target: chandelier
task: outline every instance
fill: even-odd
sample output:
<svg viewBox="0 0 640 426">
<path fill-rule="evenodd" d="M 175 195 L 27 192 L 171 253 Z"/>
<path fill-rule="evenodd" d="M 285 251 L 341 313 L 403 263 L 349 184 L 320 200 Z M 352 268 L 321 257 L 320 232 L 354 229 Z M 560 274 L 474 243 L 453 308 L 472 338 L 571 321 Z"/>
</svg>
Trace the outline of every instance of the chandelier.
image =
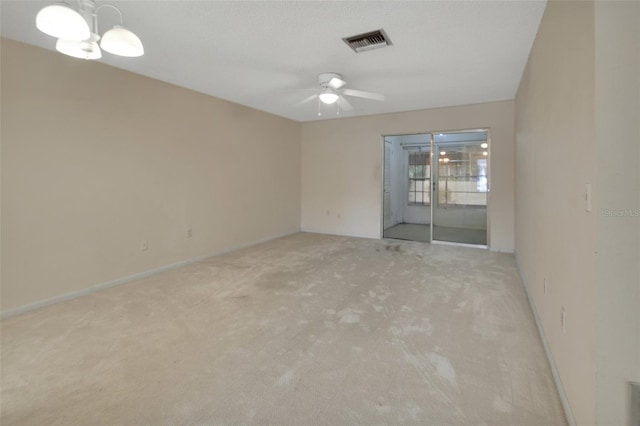
<svg viewBox="0 0 640 426">
<path fill-rule="evenodd" d="M 64 54 L 78 58 L 95 60 L 102 58 L 102 50 L 115 55 L 127 57 L 138 57 L 144 55 L 144 49 L 141 41 L 133 32 L 123 26 L 123 15 L 119 8 L 110 4 L 102 4 L 98 5 L 92 0 L 80 0 L 77 10 L 67 3 L 57 3 L 41 8 L 36 17 L 36 27 L 44 33 L 58 39 L 56 43 L 56 50 Z M 120 24 L 113 27 L 100 36 L 98 28 L 98 12 L 104 8 L 110 8 L 118 12 L 120 19 Z"/>
</svg>

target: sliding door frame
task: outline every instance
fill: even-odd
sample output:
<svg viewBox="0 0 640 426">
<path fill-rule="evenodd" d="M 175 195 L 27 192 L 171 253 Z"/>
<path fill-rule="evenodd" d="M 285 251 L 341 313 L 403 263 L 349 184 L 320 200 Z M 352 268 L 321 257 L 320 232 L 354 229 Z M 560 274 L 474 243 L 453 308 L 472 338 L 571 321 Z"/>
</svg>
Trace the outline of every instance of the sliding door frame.
<svg viewBox="0 0 640 426">
<path fill-rule="evenodd" d="M 468 244 L 443 242 L 433 239 L 434 198 L 435 192 L 433 189 L 435 182 L 434 177 L 435 173 L 434 160 L 434 147 L 435 143 L 434 138 L 434 134 L 459 133 L 469 133 L 486 132 L 487 136 L 488 152 L 487 176 L 488 180 L 487 187 L 487 244 L 486 246 L 489 250 L 491 246 L 491 206 L 492 166 L 492 158 L 491 127 L 481 127 L 477 128 L 452 129 L 444 130 L 434 130 L 416 131 L 403 133 L 381 134 L 379 149 L 381 153 L 381 159 L 380 166 L 382 172 L 380 178 L 380 229 L 379 238 L 384 239 L 384 181 L 385 141 L 386 137 L 397 136 L 406 136 L 424 134 L 430 134 L 430 158 L 431 168 L 430 183 L 431 187 L 430 202 L 430 243 L 436 242 L 441 244 L 466 245 Z"/>
<path fill-rule="evenodd" d="M 492 166 L 491 151 L 492 145 L 491 140 L 491 127 L 480 128 L 457 130 L 440 130 L 431 132 L 431 150 L 432 154 L 431 163 L 431 180 L 432 184 L 431 191 L 431 196 L 430 241 L 432 243 L 479 247 L 477 245 L 435 240 L 433 226 L 435 210 L 434 212 L 435 201 L 437 203 L 436 185 L 438 185 L 435 178 L 437 164 L 433 165 L 433 154 L 435 150 L 435 145 L 434 134 L 471 133 L 486 132 L 486 143 L 488 144 L 487 151 L 488 152 L 487 159 L 487 191 L 486 214 L 486 237 L 487 241 L 486 246 L 480 246 L 490 249 L 491 245 L 490 234 L 491 222 L 490 217 L 491 195 L 492 175 L 491 170 Z M 436 163 L 438 162 L 436 157 Z"/>
<path fill-rule="evenodd" d="M 429 241 L 430 245 L 434 241 L 433 237 L 434 233 L 434 206 L 437 201 L 435 187 L 436 189 L 435 172 L 438 163 L 437 156 L 434 157 L 434 151 L 435 145 L 434 136 L 434 132 L 430 132 L 430 189 L 430 217 L 429 222 L 430 226 Z M 436 162 L 435 167 L 434 166 L 434 158 Z"/>
</svg>

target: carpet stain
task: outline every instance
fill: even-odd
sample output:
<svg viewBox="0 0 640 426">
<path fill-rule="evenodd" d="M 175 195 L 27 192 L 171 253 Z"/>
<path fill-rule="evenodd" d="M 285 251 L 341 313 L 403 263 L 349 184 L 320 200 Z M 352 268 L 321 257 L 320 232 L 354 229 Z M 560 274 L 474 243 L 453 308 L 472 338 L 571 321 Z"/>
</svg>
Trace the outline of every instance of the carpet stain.
<svg viewBox="0 0 640 426">
<path fill-rule="evenodd" d="M 280 377 L 276 383 L 276 386 L 289 386 L 293 382 L 295 375 L 293 371 L 289 370 L 288 370 Z"/>
<path fill-rule="evenodd" d="M 494 398 L 492 405 L 495 410 L 504 413 L 510 412 L 511 410 L 511 405 L 499 396 L 497 394 Z"/>
<path fill-rule="evenodd" d="M 340 319 L 339 322 L 346 324 L 355 324 L 360 322 L 360 316 L 362 313 L 361 311 L 357 311 L 347 308 L 337 313 L 337 315 Z"/>
<path fill-rule="evenodd" d="M 427 354 L 427 358 L 430 362 L 436 369 L 436 373 L 442 378 L 449 382 L 451 386 L 458 388 L 457 387 L 456 373 L 454 368 L 450 361 L 447 358 L 432 352 L 432 353 Z"/>
</svg>

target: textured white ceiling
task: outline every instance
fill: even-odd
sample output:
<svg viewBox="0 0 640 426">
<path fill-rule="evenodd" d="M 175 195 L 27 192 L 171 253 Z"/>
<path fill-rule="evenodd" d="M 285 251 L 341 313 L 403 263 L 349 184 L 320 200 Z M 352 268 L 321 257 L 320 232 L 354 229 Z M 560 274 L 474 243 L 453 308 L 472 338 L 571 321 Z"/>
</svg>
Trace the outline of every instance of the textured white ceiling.
<svg viewBox="0 0 640 426">
<path fill-rule="evenodd" d="M 139 35 L 145 45 L 145 56 L 138 58 L 120 58 L 105 53 L 101 61 L 107 64 L 299 121 L 307 121 L 335 117 L 335 106 L 323 108 L 323 117 L 317 117 L 317 103 L 313 102 L 300 106 L 295 103 L 312 94 L 317 85 L 317 73 L 330 71 L 341 73 L 349 84 L 345 87 L 382 93 L 387 96 L 384 102 L 348 98 L 355 108 L 351 112 L 341 112 L 341 116 L 365 115 L 513 99 L 546 4 L 541 1 L 189 1 L 108 1 L 122 9 L 126 25 Z M 54 50 L 55 40 L 35 29 L 35 15 L 39 9 L 50 2 L 1 0 L 1 36 Z M 356 54 L 340 38 L 384 27 L 394 46 Z M 100 16 L 101 31 L 115 24 L 117 15 L 111 9 L 102 9 Z"/>
</svg>

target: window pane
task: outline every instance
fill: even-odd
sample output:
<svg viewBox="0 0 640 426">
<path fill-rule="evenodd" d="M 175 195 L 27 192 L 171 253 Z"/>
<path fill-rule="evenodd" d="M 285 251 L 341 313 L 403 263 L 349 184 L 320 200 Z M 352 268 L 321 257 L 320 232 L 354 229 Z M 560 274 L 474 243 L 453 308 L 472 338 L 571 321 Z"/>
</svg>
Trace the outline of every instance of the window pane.
<svg viewBox="0 0 640 426">
<path fill-rule="evenodd" d="M 428 205 L 430 197 L 430 188 L 429 184 L 430 172 L 430 167 L 429 165 L 431 160 L 429 151 L 420 151 L 416 152 L 410 152 L 408 156 L 409 163 L 408 168 L 408 177 L 409 181 L 408 190 L 408 203 L 413 204 L 417 204 Z"/>
<path fill-rule="evenodd" d="M 423 192 L 424 194 L 424 198 L 425 204 L 428 204 L 430 201 L 430 189 L 431 187 L 430 180 L 426 179 L 424 183 L 424 188 Z"/>
<path fill-rule="evenodd" d="M 488 159 L 485 153 L 486 148 L 482 148 L 480 143 L 462 143 L 456 146 L 448 145 L 446 151 L 446 155 L 439 156 L 438 169 L 440 177 L 438 185 L 439 194 L 438 202 L 446 205 L 469 206 L 486 206 L 488 185 L 487 178 Z"/>
<path fill-rule="evenodd" d="M 425 204 L 428 204 L 430 200 L 430 195 L 429 191 L 426 191 L 426 189 L 423 193 L 423 199 Z"/>
</svg>

